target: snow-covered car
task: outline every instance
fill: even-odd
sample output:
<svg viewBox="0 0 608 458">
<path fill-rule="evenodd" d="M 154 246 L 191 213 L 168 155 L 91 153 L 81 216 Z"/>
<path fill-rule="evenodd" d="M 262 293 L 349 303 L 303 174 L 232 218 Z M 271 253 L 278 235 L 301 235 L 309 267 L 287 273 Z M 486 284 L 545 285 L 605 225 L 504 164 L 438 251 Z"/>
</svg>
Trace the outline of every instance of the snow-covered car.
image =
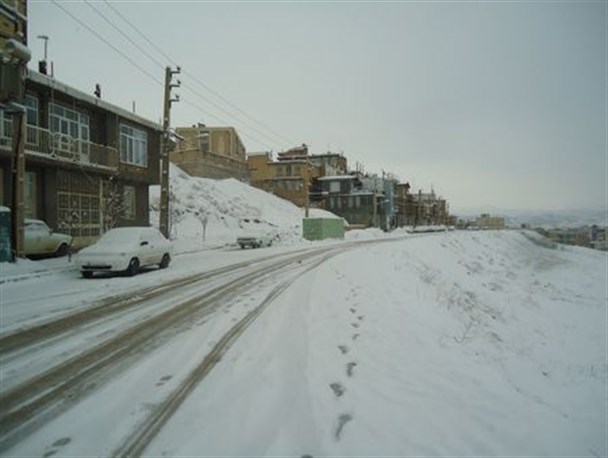
<svg viewBox="0 0 608 458">
<path fill-rule="evenodd" d="M 24 248 L 26 256 L 35 256 L 48 255 L 63 256 L 67 254 L 72 243 L 73 238 L 69 235 L 60 233 L 53 232 L 44 221 L 35 219 L 25 219 L 24 224 Z"/>
<path fill-rule="evenodd" d="M 271 246 L 275 238 L 274 234 L 270 232 L 258 231 L 250 231 L 238 237 L 236 242 L 242 250 L 247 247 L 254 248 L 267 247 Z"/>
<path fill-rule="evenodd" d="M 94 244 L 85 248 L 78 253 L 77 260 L 82 276 L 86 278 L 91 278 L 95 272 L 117 272 L 124 273 L 130 276 L 135 275 L 141 267 L 158 265 L 162 269 L 167 267 L 171 261 L 172 243 L 163 236 L 156 228 L 148 227 L 123 227 L 110 229 Z"/>
</svg>

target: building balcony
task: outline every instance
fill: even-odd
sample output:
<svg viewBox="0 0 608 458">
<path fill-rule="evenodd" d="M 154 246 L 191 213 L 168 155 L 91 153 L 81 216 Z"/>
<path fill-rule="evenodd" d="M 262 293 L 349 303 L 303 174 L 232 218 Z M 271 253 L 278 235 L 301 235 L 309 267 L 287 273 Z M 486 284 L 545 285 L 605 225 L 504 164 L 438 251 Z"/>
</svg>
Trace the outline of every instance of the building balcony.
<svg viewBox="0 0 608 458">
<path fill-rule="evenodd" d="M 46 129 L 31 125 L 27 125 L 25 144 L 25 151 L 27 156 L 36 156 L 47 159 L 109 170 L 117 170 L 119 162 L 119 154 L 117 149 L 76 138 L 57 132 L 52 132 Z M 0 133 L 0 149 L 12 151 L 13 145 L 13 128 L 11 119 L 4 119 Z"/>
</svg>

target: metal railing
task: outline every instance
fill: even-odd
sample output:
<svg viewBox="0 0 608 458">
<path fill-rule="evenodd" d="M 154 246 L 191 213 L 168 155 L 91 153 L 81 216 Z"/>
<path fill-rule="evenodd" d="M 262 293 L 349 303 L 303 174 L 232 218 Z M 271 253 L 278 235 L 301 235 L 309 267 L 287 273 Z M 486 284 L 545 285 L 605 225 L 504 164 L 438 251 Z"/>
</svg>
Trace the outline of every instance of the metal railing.
<svg viewBox="0 0 608 458">
<path fill-rule="evenodd" d="M 62 161 L 68 161 L 84 165 L 108 168 L 117 168 L 119 161 L 118 149 L 75 138 L 68 135 L 31 125 L 27 125 L 25 148 L 26 152 Z M 1 123 L 0 134 L 0 148 L 7 149 L 12 148 L 13 127 L 11 119 L 4 118 Z"/>
</svg>

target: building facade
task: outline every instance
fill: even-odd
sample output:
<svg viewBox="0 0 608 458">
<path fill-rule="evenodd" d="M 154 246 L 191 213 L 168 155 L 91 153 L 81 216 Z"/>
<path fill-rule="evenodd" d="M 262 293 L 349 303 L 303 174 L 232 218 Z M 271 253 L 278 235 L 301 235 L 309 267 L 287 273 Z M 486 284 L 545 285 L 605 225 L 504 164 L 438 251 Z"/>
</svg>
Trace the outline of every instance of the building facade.
<svg viewBox="0 0 608 458">
<path fill-rule="evenodd" d="M 308 158 L 311 164 L 319 169 L 319 176 L 329 176 L 344 175 L 348 173 L 348 169 L 347 158 L 341 154 L 331 153 L 325 153 L 327 154 L 311 155 Z"/>
<path fill-rule="evenodd" d="M 316 180 L 320 189 L 319 205 L 326 210 L 344 218 L 351 226 L 370 227 L 379 227 L 388 231 L 391 227 L 387 212 L 389 208 L 386 204 L 386 200 L 383 187 L 379 185 L 379 189 L 369 188 L 369 181 L 365 182 L 365 178 L 357 174 L 351 175 L 341 175 L 320 177 Z"/>
<path fill-rule="evenodd" d="M 0 0 L 0 50 L 4 48 L 6 41 L 10 39 L 15 39 L 23 44 L 27 44 L 27 4 L 26 0 Z"/>
<path fill-rule="evenodd" d="M 277 154 L 277 160 L 273 161 L 271 153 L 258 153 L 248 156 L 248 165 L 251 185 L 290 201 L 299 207 L 304 207 L 310 202 L 309 198 L 310 188 L 315 178 L 319 176 L 319 168 L 314 166 L 309 160 L 308 149 L 306 145 L 302 145 Z"/>
<path fill-rule="evenodd" d="M 25 99 L 27 124 L 25 143 L 26 170 L 24 179 L 25 217 L 45 220 L 51 228 L 74 236 L 74 246 L 87 245 L 112 226 L 149 226 L 148 186 L 159 183 L 159 171 L 161 126 L 41 74 L 30 71 L 26 79 L 26 95 Z M 10 206 L 12 197 L 13 128 L 11 114 L 0 109 L 0 205 Z"/>
<path fill-rule="evenodd" d="M 174 130 L 182 138 L 177 141 L 176 149 L 170 153 L 170 161 L 177 165 L 189 175 L 207 178 L 217 179 L 234 178 L 240 180 L 248 180 L 246 149 L 237 132 L 233 127 L 210 127 L 200 124 L 190 127 L 179 127 Z"/>
</svg>

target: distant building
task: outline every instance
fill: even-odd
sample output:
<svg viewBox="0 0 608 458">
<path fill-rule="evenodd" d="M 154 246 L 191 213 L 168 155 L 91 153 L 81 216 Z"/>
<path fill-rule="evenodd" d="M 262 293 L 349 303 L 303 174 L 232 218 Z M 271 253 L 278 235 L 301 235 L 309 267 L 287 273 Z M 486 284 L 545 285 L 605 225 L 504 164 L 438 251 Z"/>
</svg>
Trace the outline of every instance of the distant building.
<svg viewBox="0 0 608 458">
<path fill-rule="evenodd" d="M 237 132 L 233 127 L 210 127 L 200 124 L 190 127 L 179 127 L 174 130 L 182 139 L 178 140 L 174 151 L 170 152 L 170 161 L 192 176 L 216 179 L 234 178 L 241 180 L 248 180 L 246 149 Z"/>
<path fill-rule="evenodd" d="M 310 188 L 314 179 L 319 176 L 319 168 L 313 165 L 308 154 L 308 149 L 306 145 L 302 145 L 277 154 L 277 160 L 273 162 L 271 153 L 255 153 L 248 156 L 247 160 L 251 185 L 272 193 L 301 207 L 306 206 L 309 201 Z"/>
<path fill-rule="evenodd" d="M 591 247 L 590 235 L 587 228 L 569 228 L 565 229 L 549 229 L 543 234 L 556 243 L 587 247 Z"/>
<path fill-rule="evenodd" d="M 429 193 L 423 193 L 421 189 L 416 193 L 410 193 L 410 185 L 406 183 L 396 185 L 397 217 L 397 222 L 398 226 L 422 226 L 447 225 L 450 221 L 448 205 L 446 200 L 437 196 L 433 190 Z"/>
<path fill-rule="evenodd" d="M 500 230 L 505 228 L 505 218 L 501 217 L 492 216 L 488 214 L 481 214 L 476 220 L 475 225 L 478 229 L 487 230 Z"/>
<path fill-rule="evenodd" d="M 381 214 L 382 210 L 377 203 L 382 197 L 381 192 L 375 195 L 373 191 L 363 189 L 363 184 L 359 175 L 338 175 L 332 176 L 319 177 L 317 180 L 322 196 L 322 204 L 323 208 L 335 214 L 344 218 L 351 225 L 366 227 L 378 226 L 378 222 L 384 220 L 384 214 Z"/>
<path fill-rule="evenodd" d="M 309 155 L 309 160 L 312 165 L 318 168 L 319 172 L 319 176 L 329 176 L 344 175 L 348 173 L 348 168 L 347 159 L 341 154 L 331 153 L 329 152 L 325 154 L 313 155 Z"/>
</svg>

